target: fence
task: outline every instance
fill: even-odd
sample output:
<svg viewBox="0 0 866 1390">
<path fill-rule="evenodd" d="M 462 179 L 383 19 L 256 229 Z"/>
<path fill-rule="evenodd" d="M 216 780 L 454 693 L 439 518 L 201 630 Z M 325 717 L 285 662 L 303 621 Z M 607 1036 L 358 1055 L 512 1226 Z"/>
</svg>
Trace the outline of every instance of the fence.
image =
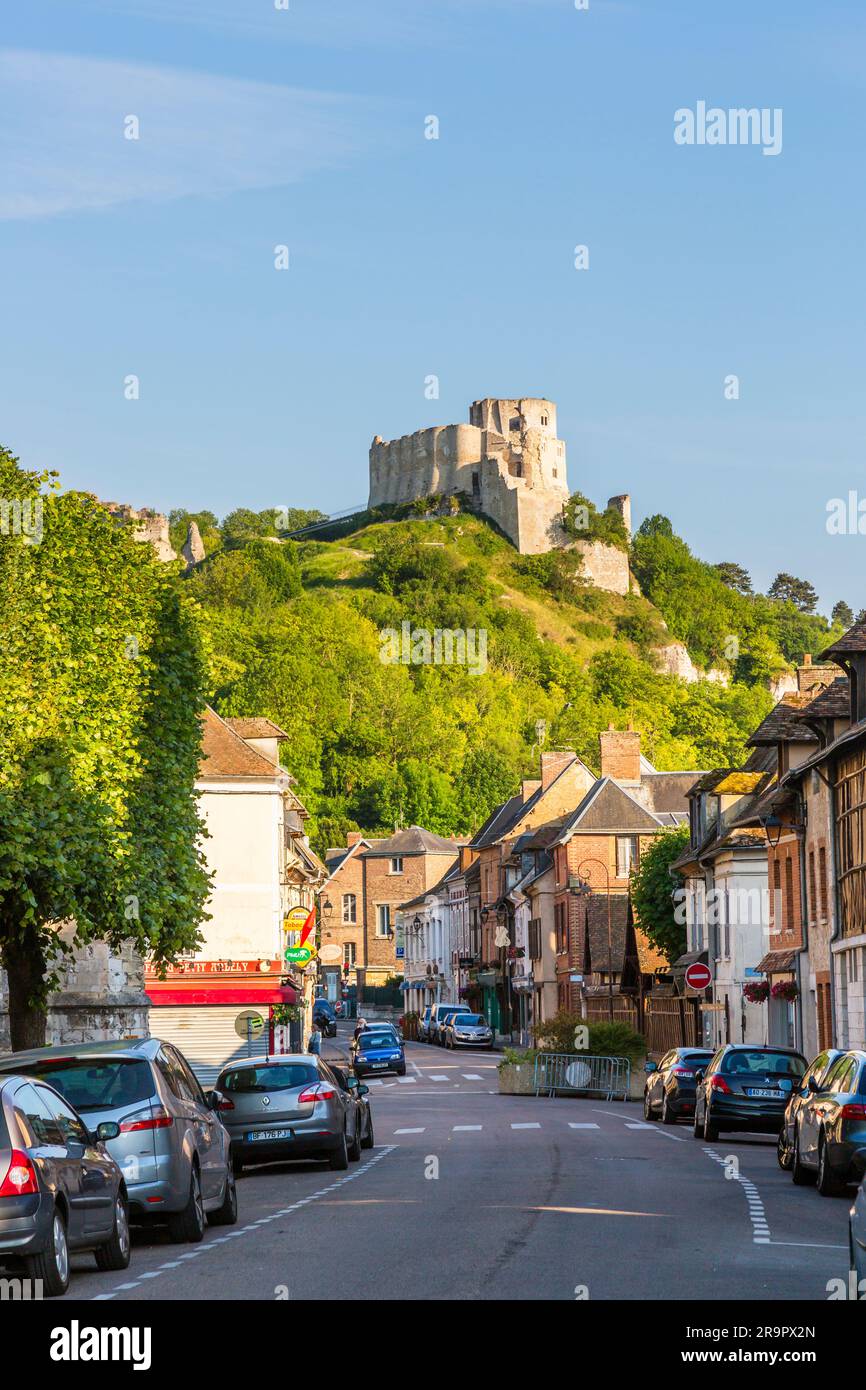
<svg viewBox="0 0 866 1390">
<path fill-rule="evenodd" d="M 630 1089 L 630 1062 L 627 1058 L 566 1054 L 541 1053 L 536 1057 L 533 1080 L 535 1095 L 546 1092 L 550 1098 L 561 1092 L 601 1096 L 609 1102 L 617 1098 L 628 1100 Z"/>
<path fill-rule="evenodd" d="M 397 986 L 386 985 L 382 986 L 364 986 L 358 990 L 358 1000 L 359 1004 L 381 1005 L 403 1009 L 405 1005 L 405 993 Z"/>
<path fill-rule="evenodd" d="M 700 1047 L 704 1041 L 698 1001 L 690 998 L 668 996 L 644 998 L 641 1006 L 637 1000 L 620 995 L 613 998 L 613 1021 L 624 1023 L 644 1036 L 649 1052 L 663 1053 L 677 1046 Z M 607 1022 L 610 1018 L 608 998 L 594 997 L 587 1000 L 587 1019 L 589 1023 Z"/>
</svg>

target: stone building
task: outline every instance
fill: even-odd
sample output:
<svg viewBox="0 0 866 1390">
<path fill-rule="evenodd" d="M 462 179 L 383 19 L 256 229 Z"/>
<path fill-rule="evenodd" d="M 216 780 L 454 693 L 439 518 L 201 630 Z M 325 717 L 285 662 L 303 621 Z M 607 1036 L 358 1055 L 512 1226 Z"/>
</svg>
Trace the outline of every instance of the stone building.
<svg viewBox="0 0 866 1390">
<path fill-rule="evenodd" d="M 556 404 L 544 398 L 485 398 L 471 403 L 469 423 L 434 426 L 387 442 L 378 435 L 371 445 L 369 507 L 401 503 L 428 496 L 461 493 L 506 534 L 521 554 L 537 554 L 568 542 L 561 524 L 562 509 L 569 496 L 565 443 L 557 437 Z M 600 586 L 624 593 L 629 589 L 627 557 L 617 548 L 584 542 L 586 575 Z M 611 498 L 608 505 L 616 508 L 630 529 L 630 501 L 626 495 Z"/>
<path fill-rule="evenodd" d="M 177 554 L 170 543 L 168 517 L 149 508 L 135 509 L 128 505 L 114 502 L 104 502 L 103 505 L 109 514 L 118 521 L 134 525 L 133 538 L 138 542 L 151 544 L 160 560 L 167 562 L 177 560 Z"/>
</svg>

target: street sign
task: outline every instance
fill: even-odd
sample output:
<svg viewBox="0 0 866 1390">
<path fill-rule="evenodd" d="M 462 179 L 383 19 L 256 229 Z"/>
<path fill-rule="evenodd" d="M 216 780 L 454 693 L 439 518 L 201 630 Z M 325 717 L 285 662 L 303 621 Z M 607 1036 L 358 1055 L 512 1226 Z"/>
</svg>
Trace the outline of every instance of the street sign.
<svg viewBox="0 0 866 1390">
<path fill-rule="evenodd" d="M 341 949 L 339 945 L 335 944 L 324 944 L 319 951 L 319 957 L 323 964 L 332 964 L 339 963 L 342 957 Z"/>
<path fill-rule="evenodd" d="M 285 950 L 284 957 L 287 962 L 305 966 L 309 963 L 312 958 L 313 952 L 309 947 L 290 947 Z"/>
<path fill-rule="evenodd" d="M 289 910 L 284 919 L 284 927 L 287 932 L 297 931 L 300 932 L 303 928 L 309 914 L 309 909 L 301 906 L 295 906 Z"/>
<path fill-rule="evenodd" d="M 261 1014 L 254 1010 L 250 1009 L 239 1013 L 235 1021 L 235 1030 L 242 1039 L 249 1041 L 260 1036 L 264 1029 L 265 1025 L 264 1019 Z"/>
<path fill-rule="evenodd" d="M 704 990 L 712 983 L 712 973 L 706 964 L 695 962 L 688 967 L 685 973 L 685 982 L 688 987 L 697 990 Z"/>
</svg>

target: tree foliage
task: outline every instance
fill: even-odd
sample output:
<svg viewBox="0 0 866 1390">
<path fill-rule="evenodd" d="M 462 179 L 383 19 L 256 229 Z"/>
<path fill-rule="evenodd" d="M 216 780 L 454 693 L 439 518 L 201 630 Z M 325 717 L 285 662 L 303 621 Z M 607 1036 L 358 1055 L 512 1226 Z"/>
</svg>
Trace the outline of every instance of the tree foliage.
<svg viewBox="0 0 866 1390">
<path fill-rule="evenodd" d="M 671 965 L 686 949 L 686 928 L 675 921 L 675 904 L 673 896 L 677 886 L 669 871 L 671 865 L 689 844 L 689 828 L 684 825 L 655 837 L 641 855 L 640 862 L 631 880 L 631 896 L 639 926 Z"/>
</svg>

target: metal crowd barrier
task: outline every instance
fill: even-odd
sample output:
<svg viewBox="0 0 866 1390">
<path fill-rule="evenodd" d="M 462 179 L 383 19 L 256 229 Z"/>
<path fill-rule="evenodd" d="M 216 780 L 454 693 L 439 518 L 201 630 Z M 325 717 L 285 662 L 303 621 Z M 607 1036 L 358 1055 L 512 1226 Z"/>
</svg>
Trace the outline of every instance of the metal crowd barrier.
<svg viewBox="0 0 866 1390">
<path fill-rule="evenodd" d="M 552 1098 L 559 1092 L 599 1096 L 609 1101 L 616 1099 L 628 1100 L 630 1092 L 630 1061 L 625 1058 L 568 1054 L 541 1053 L 535 1058 L 534 1087 L 536 1097 L 545 1091 Z"/>
</svg>

